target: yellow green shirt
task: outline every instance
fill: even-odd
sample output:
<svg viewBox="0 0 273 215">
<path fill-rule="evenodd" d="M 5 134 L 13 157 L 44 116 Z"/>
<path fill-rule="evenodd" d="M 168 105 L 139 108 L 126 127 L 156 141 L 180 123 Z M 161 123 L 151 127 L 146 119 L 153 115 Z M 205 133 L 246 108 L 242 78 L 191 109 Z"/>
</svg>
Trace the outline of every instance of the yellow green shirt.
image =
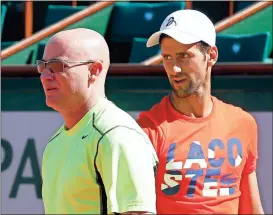
<svg viewBox="0 0 273 215">
<path fill-rule="evenodd" d="M 130 211 L 145 211 L 156 213 L 155 174 L 155 168 L 159 162 L 150 140 L 130 115 L 120 109 L 111 102 L 105 98 L 100 100 L 71 130 L 66 130 L 64 124 L 49 141 L 44 152 L 42 164 L 42 177 L 43 181 L 42 192 L 43 201 L 46 214 L 100 214 L 120 213 Z"/>
</svg>

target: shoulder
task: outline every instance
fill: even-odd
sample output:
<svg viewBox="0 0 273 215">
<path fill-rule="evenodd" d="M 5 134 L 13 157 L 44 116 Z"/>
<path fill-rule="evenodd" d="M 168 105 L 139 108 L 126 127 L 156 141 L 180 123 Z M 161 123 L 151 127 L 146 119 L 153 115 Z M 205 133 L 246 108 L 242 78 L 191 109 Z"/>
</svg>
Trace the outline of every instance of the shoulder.
<svg viewBox="0 0 273 215">
<path fill-rule="evenodd" d="M 166 107 L 168 98 L 166 95 L 161 101 L 153 106 L 150 110 L 141 112 L 138 117 L 137 121 L 141 126 L 143 128 L 149 127 L 150 128 L 156 127 L 160 125 L 163 120 L 164 122 L 165 117 Z"/>
<path fill-rule="evenodd" d="M 119 136 L 122 132 L 126 131 L 131 134 L 129 135 L 136 134 L 144 135 L 144 131 L 141 128 L 137 123 L 135 119 L 126 112 L 118 107 L 113 103 L 109 101 L 109 103 L 107 107 L 101 111 L 93 115 L 93 127 L 103 136 L 107 135 L 108 136 Z"/>
<path fill-rule="evenodd" d="M 234 123 L 243 125 L 246 127 L 257 127 L 256 121 L 254 117 L 249 113 L 242 108 L 238 106 L 224 102 L 218 99 L 214 98 L 214 102 L 215 100 L 217 103 L 217 108 L 219 112 L 220 115 L 222 115 L 226 118 L 231 120 L 232 118 L 234 121 Z"/>
<path fill-rule="evenodd" d="M 151 145 L 151 143 L 148 137 L 145 132 L 140 129 L 137 129 L 133 127 L 123 126 L 124 125 L 121 125 L 114 127 L 106 132 L 101 136 L 101 140 L 98 142 L 101 143 L 106 144 L 112 147 L 117 146 L 125 146 L 136 145 L 140 146 Z"/>
<path fill-rule="evenodd" d="M 154 167 L 157 165 L 158 159 L 157 155 L 155 151 L 151 142 L 146 134 L 141 130 L 136 129 L 129 127 L 120 125 L 110 130 L 103 134 L 98 142 L 98 151 L 97 155 L 99 156 L 98 160 L 108 160 L 108 163 L 114 162 L 120 162 L 120 165 L 126 165 L 122 167 L 126 167 L 130 169 L 142 166 L 144 165 L 148 166 L 152 163 Z M 125 164 L 130 162 L 130 165 Z"/>
<path fill-rule="evenodd" d="M 47 158 L 47 156 L 49 156 L 54 149 L 60 145 L 55 143 L 62 141 L 61 140 L 61 136 L 63 135 L 61 135 L 64 129 L 64 125 L 63 125 L 53 134 L 55 135 L 52 135 L 44 149 L 43 155 L 43 159 Z"/>
<path fill-rule="evenodd" d="M 48 142 L 49 143 L 53 141 L 55 139 L 62 133 L 64 129 L 64 125 L 63 125 L 53 134 L 55 135 L 52 135 Z"/>
<path fill-rule="evenodd" d="M 104 154 L 110 154 L 114 152 L 125 154 L 136 153 L 139 155 L 139 152 L 142 151 L 142 155 L 147 152 L 155 154 L 152 144 L 148 136 L 132 117 L 126 114 L 123 119 L 128 120 L 121 122 L 112 122 L 108 124 L 111 124 L 108 129 L 103 129 L 103 133 L 101 133 L 101 136 L 98 141 L 99 146 L 100 150 L 104 151 Z"/>
</svg>

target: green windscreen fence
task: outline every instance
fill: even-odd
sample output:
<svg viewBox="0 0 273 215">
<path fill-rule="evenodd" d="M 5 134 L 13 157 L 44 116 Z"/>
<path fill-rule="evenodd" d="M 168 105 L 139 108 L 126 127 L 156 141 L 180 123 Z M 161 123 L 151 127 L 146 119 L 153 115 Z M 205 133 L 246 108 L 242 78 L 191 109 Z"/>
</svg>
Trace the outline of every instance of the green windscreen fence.
<svg viewBox="0 0 273 215">
<path fill-rule="evenodd" d="M 272 76 L 261 76 L 257 77 L 241 76 L 216 76 L 212 78 L 212 94 L 226 102 L 239 106 L 248 111 L 272 111 Z M 118 77 L 108 76 L 106 83 L 106 92 L 109 99 L 115 102 L 118 106 L 127 111 L 137 111 L 146 110 L 156 103 L 160 101 L 162 97 L 170 92 L 170 86 L 167 77 Z M 45 104 L 45 98 L 39 78 L 2 78 L 2 111 L 52 111 Z"/>
</svg>

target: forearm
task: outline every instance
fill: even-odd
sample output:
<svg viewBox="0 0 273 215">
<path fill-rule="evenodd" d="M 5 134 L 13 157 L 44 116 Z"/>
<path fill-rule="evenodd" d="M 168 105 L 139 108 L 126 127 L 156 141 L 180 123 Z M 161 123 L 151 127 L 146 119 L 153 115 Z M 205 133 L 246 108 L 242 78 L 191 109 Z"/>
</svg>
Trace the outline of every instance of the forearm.
<svg viewBox="0 0 273 215">
<path fill-rule="evenodd" d="M 249 205 L 241 206 L 239 208 L 239 213 L 237 214 L 264 214 L 263 208 L 259 205 L 255 206 L 257 205 L 251 205 L 247 204 Z"/>
<path fill-rule="evenodd" d="M 239 214 L 264 214 L 263 208 L 262 206 L 259 192 L 257 178 L 255 170 L 254 172 L 248 175 L 243 175 L 240 186 L 241 194 L 239 202 Z"/>
</svg>

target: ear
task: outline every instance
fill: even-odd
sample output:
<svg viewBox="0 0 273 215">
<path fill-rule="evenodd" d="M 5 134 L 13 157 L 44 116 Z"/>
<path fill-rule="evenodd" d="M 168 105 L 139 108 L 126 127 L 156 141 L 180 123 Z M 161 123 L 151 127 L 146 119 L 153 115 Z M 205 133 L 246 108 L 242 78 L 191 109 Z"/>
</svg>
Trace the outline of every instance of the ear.
<svg viewBox="0 0 273 215">
<path fill-rule="evenodd" d="M 99 76 L 102 71 L 103 67 L 101 62 L 95 62 L 91 64 L 90 63 L 88 70 L 89 68 L 89 82 L 91 83 L 95 82 L 96 78 Z"/>
<path fill-rule="evenodd" d="M 217 61 L 218 57 L 218 50 L 216 46 L 214 46 L 210 48 L 209 53 L 209 57 L 208 64 L 211 68 Z"/>
</svg>

